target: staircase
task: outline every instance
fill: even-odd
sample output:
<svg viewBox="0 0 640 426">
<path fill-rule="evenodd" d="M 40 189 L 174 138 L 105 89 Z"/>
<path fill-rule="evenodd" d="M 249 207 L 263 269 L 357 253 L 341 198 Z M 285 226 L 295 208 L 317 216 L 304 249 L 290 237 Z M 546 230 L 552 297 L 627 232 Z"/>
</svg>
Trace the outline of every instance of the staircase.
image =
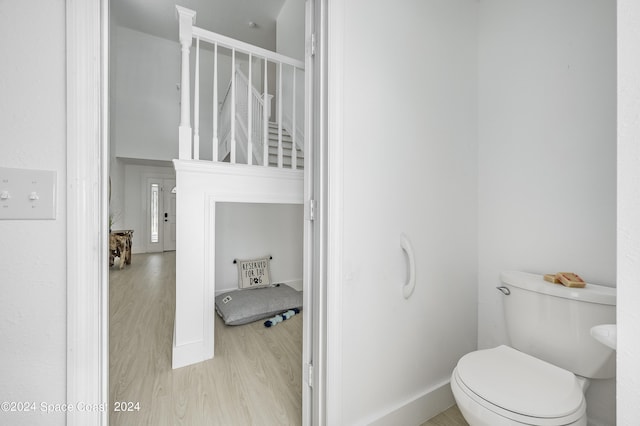
<svg viewBox="0 0 640 426">
<path fill-rule="evenodd" d="M 274 122 L 268 122 L 268 134 L 269 132 L 268 141 L 268 165 L 272 167 L 278 167 L 278 124 Z M 286 168 L 291 168 L 292 162 L 292 138 L 285 128 L 282 129 L 283 167 Z M 296 149 L 296 169 L 302 170 L 304 167 L 304 157 L 303 153 L 300 149 Z"/>
<path fill-rule="evenodd" d="M 304 161 L 305 115 L 305 65 L 302 61 L 230 38 L 195 26 L 195 11 L 176 6 L 179 22 L 179 38 L 181 46 L 180 117 L 178 131 L 178 160 L 223 161 L 235 164 L 286 169 L 302 169 Z M 201 114 L 200 59 L 200 44 L 205 43 L 207 51 L 213 53 L 213 73 L 205 78 L 212 83 L 211 114 Z M 201 115 L 204 121 L 203 129 L 211 129 L 211 138 L 206 141 L 207 148 L 202 150 L 202 154 L 207 157 L 211 145 L 211 157 L 200 159 L 200 123 Z M 195 53 L 195 67 L 191 69 L 190 53 L 192 46 Z M 228 70 L 232 72 L 225 92 L 224 85 Z M 219 74 L 220 61 L 224 70 L 223 77 Z M 227 67 L 230 52 L 231 70 Z M 191 93 L 193 93 L 193 112 L 191 106 Z M 193 70 L 193 88 L 191 91 L 191 78 Z M 299 178 L 300 173 L 293 173 L 295 179 Z"/>
<path fill-rule="evenodd" d="M 271 114 L 270 107 L 272 95 L 260 93 L 253 85 L 249 84 L 249 78 L 236 66 L 236 71 L 233 75 L 223 99 L 218 119 L 221 137 L 218 144 L 218 157 L 224 162 L 247 164 L 280 168 L 278 158 L 279 123 L 268 118 Z M 279 109 L 277 115 L 284 115 L 281 126 L 282 132 L 282 150 L 281 169 L 294 169 L 292 162 L 292 152 L 294 143 L 289 128 L 296 130 L 295 120 L 283 113 L 282 105 L 278 105 Z M 302 170 L 304 165 L 303 143 L 301 143 L 303 136 L 301 129 L 297 127 L 295 146 L 295 170 Z M 232 146 L 235 146 L 235 160 L 232 154 Z M 264 151 L 265 143 L 268 149 L 266 153 Z M 251 140 L 249 144 L 249 134 Z"/>
</svg>

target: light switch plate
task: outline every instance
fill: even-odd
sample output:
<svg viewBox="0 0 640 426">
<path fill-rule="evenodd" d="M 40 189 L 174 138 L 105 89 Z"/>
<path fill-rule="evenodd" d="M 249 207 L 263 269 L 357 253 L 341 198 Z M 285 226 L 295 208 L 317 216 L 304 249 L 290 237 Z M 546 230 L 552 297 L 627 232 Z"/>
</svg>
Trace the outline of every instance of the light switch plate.
<svg viewBox="0 0 640 426">
<path fill-rule="evenodd" d="M 56 219 L 56 183 L 57 175 L 55 171 L 36 170 L 9 168 L 0 168 L 0 220 L 35 219 Z"/>
</svg>

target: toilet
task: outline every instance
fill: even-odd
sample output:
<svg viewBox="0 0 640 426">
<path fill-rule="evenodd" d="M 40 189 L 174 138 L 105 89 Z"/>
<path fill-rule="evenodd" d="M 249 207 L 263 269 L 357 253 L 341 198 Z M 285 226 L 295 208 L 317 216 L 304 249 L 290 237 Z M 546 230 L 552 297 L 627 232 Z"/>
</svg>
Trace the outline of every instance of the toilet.
<svg viewBox="0 0 640 426">
<path fill-rule="evenodd" d="M 549 426 L 570 425 L 587 426 L 585 394 L 591 379 L 615 378 L 615 351 L 592 338 L 590 331 L 595 325 L 616 323 L 616 288 L 588 284 L 583 288 L 573 288 L 545 281 L 542 275 L 511 271 L 501 273 L 502 286 L 498 287 L 502 294 L 506 326 L 510 344 L 468 353 L 459 360 L 451 378 L 451 387 L 458 407 L 470 426 L 532 425 Z"/>
</svg>

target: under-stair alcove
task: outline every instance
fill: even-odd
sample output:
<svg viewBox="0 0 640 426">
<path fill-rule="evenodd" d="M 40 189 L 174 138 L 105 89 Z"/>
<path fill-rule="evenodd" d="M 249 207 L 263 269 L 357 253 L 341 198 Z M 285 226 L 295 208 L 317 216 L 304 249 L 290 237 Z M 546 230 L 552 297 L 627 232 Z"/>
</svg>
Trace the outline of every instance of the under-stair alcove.
<svg viewBox="0 0 640 426">
<path fill-rule="evenodd" d="M 271 255 L 270 268 L 271 283 L 285 284 L 302 291 L 303 261 L 303 207 L 298 204 L 240 203 L 217 202 L 216 207 L 216 272 L 215 276 L 216 294 L 238 289 L 238 269 L 234 261 L 238 259 L 254 259 Z"/>
<path fill-rule="evenodd" d="M 214 316 L 213 301 L 216 291 L 216 217 L 218 203 L 255 203 L 303 205 L 303 171 L 270 167 L 261 167 L 220 162 L 185 160 L 174 160 L 178 192 L 177 203 L 176 297 L 176 306 L 172 366 L 177 368 L 212 358 L 214 354 Z"/>
</svg>

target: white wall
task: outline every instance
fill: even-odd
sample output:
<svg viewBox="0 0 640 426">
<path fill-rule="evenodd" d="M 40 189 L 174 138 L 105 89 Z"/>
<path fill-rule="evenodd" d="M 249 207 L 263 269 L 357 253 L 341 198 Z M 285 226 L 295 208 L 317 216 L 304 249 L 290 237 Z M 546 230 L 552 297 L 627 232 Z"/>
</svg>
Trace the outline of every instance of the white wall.
<svg viewBox="0 0 640 426">
<path fill-rule="evenodd" d="M 248 259 L 270 255 L 274 256 L 270 263 L 272 283 L 283 282 L 300 287 L 302 278 L 302 260 L 303 248 L 302 244 L 303 210 L 302 205 L 229 203 L 216 203 L 216 273 L 215 277 L 216 293 L 236 289 L 238 282 L 237 266 L 232 263 L 234 259 Z"/>
<path fill-rule="evenodd" d="M 276 51 L 287 56 L 300 60 L 304 60 L 305 44 L 305 0 L 286 0 L 283 5 L 277 19 L 276 36 Z"/>
<path fill-rule="evenodd" d="M 478 342 L 480 349 L 507 342 L 500 293 L 494 289 L 499 283 L 499 271 L 512 269 L 543 273 L 567 270 L 576 272 L 589 282 L 611 286 L 616 286 L 616 4 L 597 0 L 536 1 L 481 0 L 479 19 L 478 112 L 479 116 L 479 311 Z M 615 407 L 612 381 L 603 392 L 593 385 L 589 393 L 604 393 L 608 402 L 603 406 L 588 394 L 589 415 L 611 423 Z"/>
<path fill-rule="evenodd" d="M 419 424 L 430 414 L 418 407 L 419 415 L 404 412 L 410 406 L 427 407 L 437 398 L 441 410 L 453 403 L 447 381 L 459 357 L 476 348 L 477 317 L 476 242 L 477 195 L 476 182 L 476 1 L 432 2 L 404 0 L 397 2 L 363 0 L 329 4 L 343 10 L 340 27 L 344 34 L 337 57 L 329 57 L 329 82 L 341 81 L 341 91 L 330 86 L 329 115 L 341 110 L 341 141 L 329 140 L 329 152 L 341 151 L 343 182 L 338 181 L 343 207 L 329 218 L 330 230 L 334 219 L 341 219 L 343 232 L 335 236 L 342 253 L 340 282 L 329 282 L 328 293 L 338 292 L 342 305 L 339 317 L 328 320 L 342 328 L 328 331 L 330 349 L 333 336 L 340 335 L 341 352 L 336 355 L 342 367 L 337 388 L 329 391 L 329 424 Z M 403 299 L 402 284 L 407 280 L 406 261 L 400 246 L 400 233 L 405 233 L 413 243 L 417 263 L 415 291 L 409 300 Z"/>
<path fill-rule="evenodd" d="M 157 160 L 170 160 L 177 157 L 178 147 L 177 139 L 179 119 L 179 92 L 176 85 L 180 82 L 180 70 L 179 65 L 180 51 L 178 43 L 145 34 L 122 27 L 112 25 L 112 49 L 110 69 L 116 76 L 112 78 L 111 97 L 111 138 L 115 139 L 116 156 Z"/>
<path fill-rule="evenodd" d="M 66 159 L 65 7 L 64 0 L 36 0 L 32 1 L 0 1 L 0 55 L 4 58 L 0 70 L 0 167 L 53 170 L 57 172 L 56 220 L 0 220 L 0 293 L 0 334 L 2 341 L 0 348 L 0 401 L 36 401 L 38 408 L 41 402 L 64 403 L 66 399 Z M 0 411 L 0 423 L 15 425 L 65 425 L 65 413 L 8 413 Z"/>
<path fill-rule="evenodd" d="M 640 146 L 638 142 L 640 138 L 640 106 L 637 101 L 640 97 L 640 60 L 637 54 L 637 49 L 640 44 L 640 4 L 635 0 L 618 0 L 618 133 L 618 302 L 618 332 L 617 425 L 640 424 L 640 384 L 637 379 L 640 375 L 640 298 L 640 228 L 638 219 L 640 215 Z"/>
<path fill-rule="evenodd" d="M 305 49 L 305 0 L 286 0 L 277 18 L 276 37 L 276 51 L 292 58 L 304 61 Z M 296 89 L 294 95 L 293 84 L 293 70 L 289 67 L 283 67 L 283 119 L 286 127 L 292 132 L 293 104 L 292 96 L 295 96 L 296 125 L 297 141 L 300 147 L 304 147 L 301 138 L 304 133 L 304 88 L 305 78 L 303 72 L 296 71 Z"/>
</svg>

